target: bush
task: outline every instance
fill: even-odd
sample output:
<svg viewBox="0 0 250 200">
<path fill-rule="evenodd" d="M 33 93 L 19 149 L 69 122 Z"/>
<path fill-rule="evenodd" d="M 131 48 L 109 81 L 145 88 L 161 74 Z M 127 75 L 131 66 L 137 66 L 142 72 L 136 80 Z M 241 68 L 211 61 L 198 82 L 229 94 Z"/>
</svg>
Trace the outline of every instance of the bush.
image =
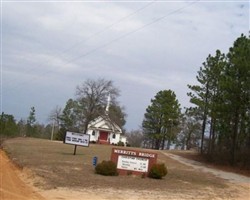
<svg viewBox="0 0 250 200">
<path fill-rule="evenodd" d="M 124 142 L 120 141 L 116 144 L 119 146 L 124 146 Z"/>
<path fill-rule="evenodd" d="M 150 170 L 148 174 L 148 177 L 156 179 L 160 179 L 165 176 L 167 175 L 167 169 L 164 163 L 159 163 L 161 164 L 153 164 L 153 165 Z"/>
<path fill-rule="evenodd" d="M 96 168 L 95 169 L 96 173 L 99 174 L 107 176 L 117 176 L 118 174 L 117 170 L 116 165 L 114 162 L 110 161 L 102 161 L 101 163 L 97 164 Z"/>
<path fill-rule="evenodd" d="M 128 142 L 126 145 L 127 147 L 131 147 L 131 146 Z"/>
</svg>

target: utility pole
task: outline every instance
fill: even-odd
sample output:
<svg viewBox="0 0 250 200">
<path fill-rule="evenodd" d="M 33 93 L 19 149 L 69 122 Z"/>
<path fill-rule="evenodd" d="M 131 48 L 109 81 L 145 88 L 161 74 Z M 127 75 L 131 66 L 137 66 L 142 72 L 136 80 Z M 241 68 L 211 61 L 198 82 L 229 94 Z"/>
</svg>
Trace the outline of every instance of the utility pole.
<svg viewBox="0 0 250 200">
<path fill-rule="evenodd" d="M 55 119 L 54 118 L 53 122 L 51 136 L 51 140 L 53 140 L 54 130 L 55 123 Z"/>
</svg>

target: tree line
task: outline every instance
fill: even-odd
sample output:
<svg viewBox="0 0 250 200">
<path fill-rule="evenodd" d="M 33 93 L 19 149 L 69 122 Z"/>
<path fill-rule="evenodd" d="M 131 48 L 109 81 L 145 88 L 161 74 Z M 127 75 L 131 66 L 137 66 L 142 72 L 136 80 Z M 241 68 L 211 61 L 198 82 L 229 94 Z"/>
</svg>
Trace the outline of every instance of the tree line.
<svg viewBox="0 0 250 200">
<path fill-rule="evenodd" d="M 23 137 L 34 137 L 47 139 L 50 137 L 51 131 L 52 126 L 49 124 L 48 125 L 40 124 L 37 122 L 35 114 L 35 107 L 31 107 L 29 115 L 26 119 L 22 119 L 17 122 L 14 117 L 13 115 L 2 112 L 0 116 L 0 142 L 4 139 L 10 137 L 18 137 L 16 136 Z"/>
<path fill-rule="evenodd" d="M 115 87 L 112 81 L 103 79 L 94 80 L 89 79 L 76 87 L 75 98 L 68 99 L 64 108 L 57 107 L 52 110 L 48 118 L 49 124 L 45 126 L 40 124 L 36 121 L 35 108 L 31 107 L 30 113 L 27 119 L 23 119 L 18 122 L 14 119 L 14 116 L 2 113 L 0 120 L 0 124 L 1 130 L 0 134 L 6 136 L 19 136 L 38 137 L 52 139 L 63 140 L 67 130 L 78 132 L 86 133 L 89 122 L 101 115 L 105 115 L 105 112 L 107 112 L 112 121 L 121 127 L 124 127 L 126 120 L 126 115 L 124 107 L 121 106 L 117 100 L 120 94 L 119 88 Z M 108 111 L 106 109 L 108 95 L 111 101 Z"/>
<path fill-rule="evenodd" d="M 219 161 L 228 162 L 232 165 L 239 163 L 244 166 L 249 166 L 250 158 L 250 58 L 250 38 L 242 34 L 240 37 L 235 40 L 232 46 L 227 53 L 223 53 L 219 50 L 215 51 L 215 55 L 208 55 L 197 73 L 197 85 L 188 85 L 189 90 L 188 95 L 193 106 L 182 110 L 174 91 L 168 89 L 157 92 L 146 109 L 142 123 L 141 130 L 133 130 L 126 133 L 130 144 L 134 146 L 157 149 L 169 149 L 174 146 L 181 149 L 189 149 L 194 148 L 198 149 L 200 153 L 212 161 Z M 31 108 L 30 114 L 26 120 L 21 120 L 17 123 L 12 115 L 2 113 L 0 122 L 1 130 L 1 135 L 12 135 L 17 132 L 20 135 L 43 137 L 44 138 L 50 138 L 52 133 L 53 139 L 62 140 L 66 130 L 81 132 L 86 133 L 89 122 L 99 116 L 105 114 L 105 108 L 107 104 L 107 97 L 110 96 L 112 102 L 109 109 L 109 117 L 125 131 L 124 127 L 126 120 L 125 108 L 121 106 L 117 100 L 120 94 L 119 88 L 115 87 L 112 81 L 103 79 L 93 80 L 89 79 L 76 87 L 75 97 L 68 100 L 64 108 L 57 107 L 51 111 L 49 118 L 50 124 L 46 126 L 40 125 L 36 122 L 35 115 L 35 107 Z"/>
<path fill-rule="evenodd" d="M 200 85 L 187 85 L 191 91 L 188 95 L 190 97 L 190 101 L 196 106 L 192 108 L 199 115 L 202 122 L 201 141 L 201 153 L 207 155 L 210 160 L 223 160 L 228 161 L 232 166 L 238 162 L 242 162 L 243 165 L 249 165 L 250 157 L 250 38 L 242 34 L 233 44 L 233 46 L 229 48 L 229 52 L 225 54 L 218 50 L 216 52 L 214 56 L 209 55 L 198 72 L 197 79 Z"/>
<path fill-rule="evenodd" d="M 235 165 L 237 162 L 244 166 L 250 166 L 250 38 L 242 34 L 233 44 L 233 46 L 229 48 L 229 52 L 225 54 L 218 49 L 214 56 L 208 55 L 205 62 L 203 62 L 196 77 L 198 85 L 188 85 L 190 101 L 194 106 L 186 109 L 184 113 L 181 113 L 179 104 L 173 91 L 167 90 L 158 92 L 147 108 L 142 125 L 147 147 L 158 149 L 168 148 L 171 142 L 181 146 L 185 145 L 187 149 L 197 146 L 201 154 L 207 157 L 211 161 L 221 161 Z M 167 145 L 165 148 L 165 141 L 167 141 Z"/>
</svg>

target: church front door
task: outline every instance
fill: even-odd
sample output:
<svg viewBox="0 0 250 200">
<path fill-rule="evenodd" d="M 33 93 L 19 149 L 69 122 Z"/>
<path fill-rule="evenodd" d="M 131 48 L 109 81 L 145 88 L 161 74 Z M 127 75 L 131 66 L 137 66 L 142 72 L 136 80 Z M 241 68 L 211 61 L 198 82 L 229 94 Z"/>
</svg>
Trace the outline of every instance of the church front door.
<svg viewBox="0 0 250 200">
<path fill-rule="evenodd" d="M 103 143 L 104 142 L 105 143 L 109 141 L 107 141 L 108 139 L 108 132 L 104 131 L 101 131 L 100 134 L 99 139 L 99 143 Z"/>
</svg>

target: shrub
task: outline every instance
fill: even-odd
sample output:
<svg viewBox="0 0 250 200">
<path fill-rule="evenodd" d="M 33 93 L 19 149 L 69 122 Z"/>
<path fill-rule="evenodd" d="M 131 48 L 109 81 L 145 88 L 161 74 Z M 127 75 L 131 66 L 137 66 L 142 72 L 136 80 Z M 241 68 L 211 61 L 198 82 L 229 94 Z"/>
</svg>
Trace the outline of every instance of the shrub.
<svg viewBox="0 0 250 200">
<path fill-rule="evenodd" d="M 117 170 L 116 165 L 114 162 L 110 161 L 105 161 L 105 160 L 100 163 L 98 164 L 97 165 L 95 169 L 96 173 L 99 174 L 107 176 L 117 176 L 118 174 Z"/>
<path fill-rule="evenodd" d="M 165 176 L 167 175 L 167 169 L 164 163 L 161 163 L 157 164 L 153 164 L 153 165 L 150 170 L 148 174 L 148 177 L 156 179 L 160 179 Z"/>
<path fill-rule="evenodd" d="M 131 147 L 131 146 L 128 142 L 126 145 L 127 147 Z"/>
<path fill-rule="evenodd" d="M 124 146 L 124 142 L 120 141 L 116 144 L 119 146 Z"/>
</svg>

